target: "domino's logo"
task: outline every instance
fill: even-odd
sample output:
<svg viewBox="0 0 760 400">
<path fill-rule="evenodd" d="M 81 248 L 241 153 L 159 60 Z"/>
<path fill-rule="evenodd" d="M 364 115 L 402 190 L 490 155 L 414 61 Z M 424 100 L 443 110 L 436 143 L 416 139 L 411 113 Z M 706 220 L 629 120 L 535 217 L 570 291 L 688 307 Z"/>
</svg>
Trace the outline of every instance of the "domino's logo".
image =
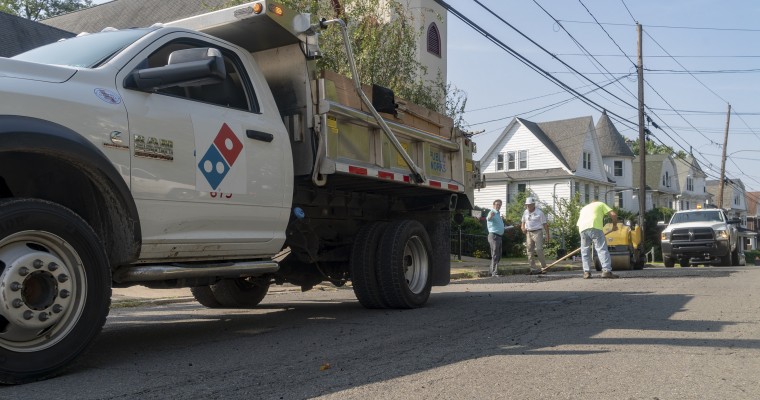
<svg viewBox="0 0 760 400">
<path fill-rule="evenodd" d="M 224 123 L 206 152 L 199 162 L 198 167 L 201 174 L 209 184 L 212 190 L 216 191 L 235 167 L 240 155 L 243 150 L 243 144 L 228 125 Z"/>
</svg>

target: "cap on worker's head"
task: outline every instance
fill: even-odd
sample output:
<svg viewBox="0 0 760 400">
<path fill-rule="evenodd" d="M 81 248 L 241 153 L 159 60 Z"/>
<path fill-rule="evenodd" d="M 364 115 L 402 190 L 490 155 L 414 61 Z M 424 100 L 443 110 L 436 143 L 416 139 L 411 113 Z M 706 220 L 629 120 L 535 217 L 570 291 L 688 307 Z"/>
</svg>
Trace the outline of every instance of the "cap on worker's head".
<svg viewBox="0 0 760 400">
<path fill-rule="evenodd" d="M 534 197 L 527 197 L 525 201 L 525 205 L 534 204 L 535 204 L 535 202 L 533 198 Z"/>
</svg>

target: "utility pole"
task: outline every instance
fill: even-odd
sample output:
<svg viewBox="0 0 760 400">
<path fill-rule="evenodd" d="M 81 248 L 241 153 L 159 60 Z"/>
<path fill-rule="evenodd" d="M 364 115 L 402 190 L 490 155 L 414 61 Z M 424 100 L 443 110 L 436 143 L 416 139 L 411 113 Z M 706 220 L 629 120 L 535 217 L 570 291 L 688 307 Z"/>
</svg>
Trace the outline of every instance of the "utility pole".
<svg viewBox="0 0 760 400">
<path fill-rule="evenodd" d="M 723 199 L 724 187 L 725 173 L 726 151 L 727 143 L 730 121 L 731 107 L 730 102 L 728 105 L 727 118 L 724 136 L 724 140 L 722 152 L 721 165 L 720 179 L 719 186 L 719 194 L 718 198 L 717 203 L 718 208 L 723 208 Z"/>
<path fill-rule="evenodd" d="M 636 25 L 638 38 L 637 42 L 638 56 L 637 68 L 638 88 L 638 106 L 639 128 L 639 147 L 640 169 L 639 173 L 640 177 L 639 188 L 639 225 L 642 232 L 645 232 L 644 225 L 645 220 L 644 216 L 646 209 L 646 167 L 645 163 L 646 149 L 646 143 L 644 123 L 644 89 L 643 66 L 642 39 L 642 26 L 637 22 Z"/>
</svg>

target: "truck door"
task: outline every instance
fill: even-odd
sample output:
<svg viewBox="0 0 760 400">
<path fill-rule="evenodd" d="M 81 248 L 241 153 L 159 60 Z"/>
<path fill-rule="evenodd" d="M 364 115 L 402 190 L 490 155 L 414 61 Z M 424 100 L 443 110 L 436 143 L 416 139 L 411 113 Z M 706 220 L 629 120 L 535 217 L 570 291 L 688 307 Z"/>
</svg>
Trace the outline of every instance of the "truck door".
<svg viewBox="0 0 760 400">
<path fill-rule="evenodd" d="M 272 117 L 261 112 L 258 98 L 246 67 L 256 69 L 253 65 L 222 45 L 204 40 L 173 37 L 174 33 L 146 48 L 117 75 L 117 85 L 121 85 L 129 74 L 138 69 L 165 66 L 172 51 L 196 47 L 212 47 L 221 50 L 225 59 L 226 79 L 218 84 L 190 87 L 171 87 L 151 93 L 119 87 L 127 109 L 131 142 L 131 187 L 142 220 L 143 236 L 142 258 L 181 258 L 186 259 L 229 256 L 238 258 L 274 254 L 280 249 L 289 212 L 292 186 L 292 166 L 286 133 L 278 115 Z"/>
</svg>

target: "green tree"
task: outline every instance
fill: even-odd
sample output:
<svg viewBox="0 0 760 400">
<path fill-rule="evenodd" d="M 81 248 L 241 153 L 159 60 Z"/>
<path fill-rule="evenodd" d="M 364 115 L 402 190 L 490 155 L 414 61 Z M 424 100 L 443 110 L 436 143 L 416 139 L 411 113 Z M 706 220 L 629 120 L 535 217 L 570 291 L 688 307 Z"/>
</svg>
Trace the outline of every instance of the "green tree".
<svg viewBox="0 0 760 400">
<path fill-rule="evenodd" d="M 424 32 L 416 27 L 414 13 L 408 11 L 401 0 L 333 0 L 329 1 L 307 0 L 280 0 L 285 6 L 323 18 L 341 18 L 346 22 L 358 72 L 363 84 L 375 84 L 392 89 L 397 96 L 449 116 L 453 119 L 457 127 L 463 128 L 467 125 L 463 118 L 467 98 L 465 92 L 444 81 L 440 75 L 432 82 L 426 82 L 423 78 L 427 70 L 416 58 L 416 43 Z M 331 28 L 320 32 L 320 46 L 323 54 L 317 63 L 318 69 L 334 71 L 346 76 L 351 76 L 345 53 L 341 30 Z M 223 7 L 244 3 L 248 0 L 234 0 L 226 2 Z"/>
<path fill-rule="evenodd" d="M 0 0 L 0 11 L 15 15 L 32 20 L 38 20 L 52 17 L 84 8 L 92 6 L 92 0 Z"/>
<path fill-rule="evenodd" d="M 672 147 L 665 145 L 661 144 L 659 145 L 650 140 L 646 140 L 646 148 L 647 154 L 669 154 L 681 158 L 685 158 L 686 154 L 683 150 L 675 151 Z M 639 149 L 640 147 L 638 138 L 635 140 L 631 140 L 627 142 L 635 156 L 639 156 Z"/>
</svg>

